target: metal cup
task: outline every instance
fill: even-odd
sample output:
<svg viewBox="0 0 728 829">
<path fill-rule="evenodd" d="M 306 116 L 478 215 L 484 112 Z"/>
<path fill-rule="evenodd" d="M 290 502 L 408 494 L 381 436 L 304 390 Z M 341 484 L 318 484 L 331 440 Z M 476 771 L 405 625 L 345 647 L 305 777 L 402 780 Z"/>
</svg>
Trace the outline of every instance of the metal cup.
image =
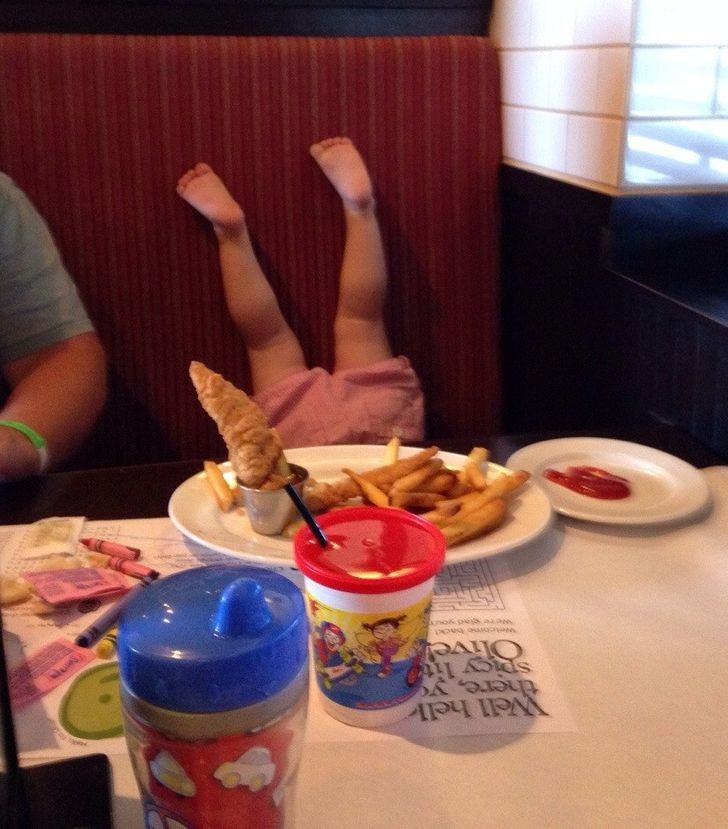
<svg viewBox="0 0 728 829">
<path fill-rule="evenodd" d="M 244 506 L 253 531 L 262 535 L 276 535 L 281 533 L 287 524 L 291 522 L 298 514 L 290 496 L 284 488 L 269 490 L 264 490 L 241 486 L 244 496 Z M 308 476 L 308 471 L 304 467 L 294 464 L 289 464 L 294 487 L 300 496 L 303 486 Z"/>
</svg>

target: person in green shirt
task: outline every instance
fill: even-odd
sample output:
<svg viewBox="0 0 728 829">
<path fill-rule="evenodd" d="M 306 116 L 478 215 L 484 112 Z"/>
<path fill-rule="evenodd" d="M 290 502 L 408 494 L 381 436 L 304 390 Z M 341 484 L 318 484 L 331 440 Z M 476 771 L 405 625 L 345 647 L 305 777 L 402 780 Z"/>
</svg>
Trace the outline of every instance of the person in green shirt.
<svg viewBox="0 0 728 829">
<path fill-rule="evenodd" d="M 56 467 L 73 454 L 90 431 L 106 400 L 107 388 L 106 354 L 72 280 L 65 268 L 48 226 L 26 195 L 6 174 L 0 172 L 0 372 L 5 385 L 0 390 L 0 481 L 18 480 Z"/>
</svg>

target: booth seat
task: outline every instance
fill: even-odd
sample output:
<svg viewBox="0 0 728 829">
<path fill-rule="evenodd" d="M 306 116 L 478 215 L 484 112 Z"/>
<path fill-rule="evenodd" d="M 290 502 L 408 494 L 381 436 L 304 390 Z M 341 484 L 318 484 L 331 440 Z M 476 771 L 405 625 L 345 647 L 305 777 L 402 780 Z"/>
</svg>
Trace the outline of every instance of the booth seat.
<svg viewBox="0 0 728 829">
<path fill-rule="evenodd" d="M 109 353 L 111 377 L 110 402 L 85 453 L 74 463 L 89 466 L 224 456 L 224 445 L 197 401 L 187 373 L 190 360 L 201 360 L 244 389 L 250 388 L 245 349 L 225 310 L 214 237 L 208 223 L 174 193 L 178 176 L 198 161 L 207 161 L 218 171 L 242 203 L 260 260 L 311 363 L 329 366 L 344 224 L 339 199 L 308 154 L 309 144 L 326 136 L 349 135 L 361 149 L 373 176 L 390 272 L 387 322 L 395 351 L 409 356 L 422 380 L 426 396 L 428 440 L 490 434 L 498 430 L 500 414 L 498 173 L 501 154 L 498 66 L 493 46 L 487 38 L 468 36 L 334 38 L 0 33 L 0 167 L 26 191 L 47 220 Z"/>
</svg>

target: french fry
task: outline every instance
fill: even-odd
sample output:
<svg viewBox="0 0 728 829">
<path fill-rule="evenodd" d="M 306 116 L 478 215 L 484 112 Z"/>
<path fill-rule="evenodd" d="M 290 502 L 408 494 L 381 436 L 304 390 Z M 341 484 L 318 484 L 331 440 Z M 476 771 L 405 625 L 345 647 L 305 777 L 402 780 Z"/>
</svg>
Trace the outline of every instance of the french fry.
<svg viewBox="0 0 728 829">
<path fill-rule="evenodd" d="M 482 491 L 471 491 L 455 499 L 451 499 L 438 503 L 437 510 L 449 509 L 452 503 L 458 505 L 458 513 L 459 517 L 466 515 L 471 511 L 497 498 L 506 496 L 520 487 L 528 480 L 530 474 L 523 470 L 501 474 Z"/>
<path fill-rule="evenodd" d="M 463 475 L 466 481 L 476 490 L 484 490 L 488 484 L 487 479 L 481 469 L 479 464 L 469 460 L 463 465 Z"/>
<path fill-rule="evenodd" d="M 398 459 L 401 442 L 399 437 L 395 435 L 388 442 L 385 447 L 384 460 L 386 464 L 392 464 Z"/>
<path fill-rule="evenodd" d="M 434 492 L 446 496 L 450 499 L 452 489 L 458 479 L 455 472 L 446 469 L 440 471 L 431 478 L 423 483 L 419 490 L 423 492 Z"/>
<path fill-rule="evenodd" d="M 502 474 L 491 483 L 484 491 L 496 496 L 506 496 L 518 489 L 530 478 L 530 473 L 524 470 L 516 470 L 508 473 Z"/>
<path fill-rule="evenodd" d="M 507 506 L 504 498 L 496 498 L 462 518 L 457 518 L 440 529 L 443 534 L 449 547 L 480 536 L 496 528 L 504 520 L 507 510 Z"/>
<path fill-rule="evenodd" d="M 466 468 L 469 463 L 479 464 L 486 459 L 488 454 L 486 449 L 483 447 L 473 447 L 467 457 L 466 461 L 463 466 L 459 471 L 458 476 L 463 483 L 467 483 L 467 470 Z"/>
<path fill-rule="evenodd" d="M 445 526 L 450 520 L 459 511 L 459 507 L 458 503 L 453 501 L 447 502 L 438 502 L 434 510 L 424 513 L 419 516 L 439 527 Z"/>
<path fill-rule="evenodd" d="M 210 486 L 217 501 L 219 507 L 223 512 L 227 512 L 231 510 L 235 504 L 235 497 L 217 464 L 211 460 L 204 460 L 203 467 L 206 478 Z"/>
<path fill-rule="evenodd" d="M 457 512 L 461 512 L 465 515 L 471 509 L 481 505 L 492 499 L 486 496 L 484 492 L 475 490 L 471 490 L 462 495 L 455 498 L 450 498 L 438 503 L 437 510 L 441 512 L 445 510 L 453 514 Z M 498 497 L 497 494 L 492 497 Z"/>
<path fill-rule="evenodd" d="M 371 482 L 364 477 L 349 469 L 341 470 L 352 479 L 356 484 L 364 498 L 371 503 L 379 507 L 389 506 L 389 499 L 388 495 Z"/>
<path fill-rule="evenodd" d="M 348 468 L 341 469 L 346 476 L 329 484 L 310 481 L 306 501 L 313 512 L 342 507 L 353 497 L 362 497 L 368 503 L 383 507 L 390 506 L 415 512 L 441 529 L 449 547 L 489 533 L 502 523 L 508 511 L 509 499 L 530 477 L 529 472 L 505 470 L 490 481 L 481 466 L 488 461 L 488 451 L 483 447 L 473 447 L 460 470 L 448 469 L 442 459 L 437 457 L 438 447 L 430 446 L 407 457 L 396 457 L 400 447 L 397 439 L 393 438 L 385 449 L 385 456 L 393 462 L 360 473 Z"/>
<path fill-rule="evenodd" d="M 439 452 L 439 447 L 433 446 L 421 450 L 410 456 L 399 459 L 393 463 L 362 472 L 361 476 L 383 491 L 396 480 L 413 471 L 424 464 Z M 310 490 L 308 503 L 310 508 L 316 511 L 329 508 L 340 502 L 359 496 L 361 492 L 360 488 L 352 478 L 348 476 Z"/>
<path fill-rule="evenodd" d="M 472 448 L 468 456 L 468 460 L 476 464 L 481 464 L 485 462 L 489 459 L 489 453 L 488 448 L 477 446 Z"/>
<path fill-rule="evenodd" d="M 386 484 L 390 484 L 419 468 L 439 452 L 438 446 L 431 446 L 423 449 L 413 455 L 399 459 L 391 464 L 361 473 L 363 477 L 379 487 Z"/>
<path fill-rule="evenodd" d="M 395 480 L 391 485 L 391 493 L 398 492 L 417 491 L 427 481 L 435 476 L 440 471 L 443 466 L 443 461 L 434 457 L 418 468 L 402 477 Z"/>
<path fill-rule="evenodd" d="M 484 447 L 473 447 L 468 455 L 465 463 L 458 473 L 459 484 L 456 491 L 452 492 L 454 497 L 464 494 L 472 487 L 480 489 L 484 488 L 486 480 L 480 469 L 480 465 L 489 459 L 489 451 Z"/>
<path fill-rule="evenodd" d="M 406 491 L 404 492 L 392 492 L 389 497 L 391 506 L 411 510 L 418 510 L 430 509 L 436 505 L 439 501 L 444 499 L 443 495 L 432 492 L 420 492 Z"/>
<path fill-rule="evenodd" d="M 447 494 L 450 499 L 457 499 L 471 492 L 470 484 L 463 478 L 460 475 L 461 470 L 456 475 L 456 479 Z"/>
</svg>

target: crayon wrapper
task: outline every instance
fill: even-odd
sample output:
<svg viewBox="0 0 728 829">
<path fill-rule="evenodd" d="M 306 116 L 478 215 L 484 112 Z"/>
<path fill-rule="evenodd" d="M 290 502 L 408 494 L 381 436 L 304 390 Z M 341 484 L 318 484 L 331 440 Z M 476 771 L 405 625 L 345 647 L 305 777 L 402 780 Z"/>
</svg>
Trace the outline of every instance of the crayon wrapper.
<svg viewBox="0 0 728 829">
<path fill-rule="evenodd" d="M 146 578 L 155 578 L 159 574 L 151 568 L 139 562 L 117 557 L 110 557 L 107 566 L 112 569 L 141 579 Z"/>
<path fill-rule="evenodd" d="M 9 670 L 8 675 L 11 702 L 14 708 L 19 708 L 44 695 L 67 680 L 96 657 L 92 651 L 77 646 L 69 640 L 61 638 L 43 647 L 26 660 Z"/>
<path fill-rule="evenodd" d="M 22 574 L 33 586 L 38 595 L 49 604 L 56 605 L 66 604 L 89 598 L 100 598 L 127 592 L 130 586 L 122 574 L 105 568 L 87 568 L 80 568 L 27 572 Z"/>
<path fill-rule="evenodd" d="M 120 543 L 101 539 L 92 538 L 80 539 L 90 550 L 102 553 L 109 556 L 114 556 L 125 559 L 134 560 L 139 559 L 141 551 L 136 548 L 132 548 Z"/>
</svg>

